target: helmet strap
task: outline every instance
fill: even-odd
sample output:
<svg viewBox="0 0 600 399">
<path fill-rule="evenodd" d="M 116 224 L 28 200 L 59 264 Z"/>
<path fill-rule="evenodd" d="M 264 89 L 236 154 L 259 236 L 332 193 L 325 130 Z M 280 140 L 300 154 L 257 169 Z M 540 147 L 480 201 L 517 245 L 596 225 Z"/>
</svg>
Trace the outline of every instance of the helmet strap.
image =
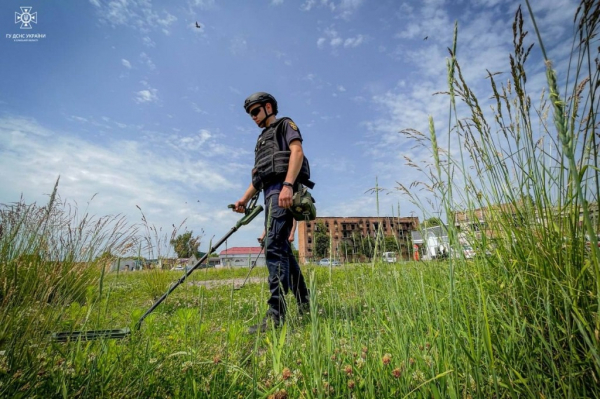
<svg viewBox="0 0 600 399">
<path fill-rule="evenodd" d="M 265 128 L 263 127 L 267 127 L 264 125 L 267 119 L 274 115 L 273 113 L 269 114 L 267 114 L 267 111 L 265 106 L 264 103 L 259 106 L 263 109 L 263 110 L 265 114 L 265 117 L 260 121 L 259 126 Z"/>
</svg>

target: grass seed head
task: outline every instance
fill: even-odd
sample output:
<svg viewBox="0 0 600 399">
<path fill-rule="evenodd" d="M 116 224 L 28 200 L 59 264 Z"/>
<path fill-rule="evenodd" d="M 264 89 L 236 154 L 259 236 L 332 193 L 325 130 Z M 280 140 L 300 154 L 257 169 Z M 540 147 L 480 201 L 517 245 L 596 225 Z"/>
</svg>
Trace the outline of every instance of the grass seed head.
<svg viewBox="0 0 600 399">
<path fill-rule="evenodd" d="M 422 371 L 420 370 L 416 370 L 412 375 L 412 380 L 417 383 L 421 383 L 425 381 L 425 377 Z"/>
<path fill-rule="evenodd" d="M 365 360 L 362 358 L 360 358 L 355 361 L 355 365 L 360 369 L 360 368 L 364 367 L 365 363 Z"/>
<path fill-rule="evenodd" d="M 269 396 L 269 398 L 276 399 L 286 399 L 288 398 L 288 394 L 286 390 L 282 389 L 274 394 Z"/>
<path fill-rule="evenodd" d="M 185 372 L 193 367 L 193 362 L 189 361 L 185 361 L 182 365 L 181 368 L 182 372 Z"/>
<path fill-rule="evenodd" d="M 392 359 L 392 358 L 391 354 L 387 353 L 383 356 L 382 361 L 385 366 L 389 365 Z"/>
</svg>

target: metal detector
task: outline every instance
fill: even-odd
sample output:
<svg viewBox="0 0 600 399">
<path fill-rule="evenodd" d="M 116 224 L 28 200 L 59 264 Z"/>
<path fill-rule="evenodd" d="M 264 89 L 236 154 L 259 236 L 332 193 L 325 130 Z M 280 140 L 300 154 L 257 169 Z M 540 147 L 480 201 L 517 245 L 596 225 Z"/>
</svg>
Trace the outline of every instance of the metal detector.
<svg viewBox="0 0 600 399">
<path fill-rule="evenodd" d="M 170 287 L 141 317 L 136 324 L 134 330 L 139 330 L 144 319 L 158 307 L 177 287 L 183 283 L 192 272 L 198 268 L 208 257 L 215 250 L 242 226 L 250 223 L 264 208 L 260 205 L 256 205 L 258 194 L 251 199 L 246 209 L 245 214 L 228 233 L 213 246 L 209 250 L 191 269 L 187 270 L 185 274 L 174 283 Z M 63 342 L 80 340 L 84 341 L 88 340 L 103 339 L 121 339 L 131 334 L 131 328 L 122 328 L 124 329 L 104 330 L 76 331 L 51 333 L 51 339 L 54 341 Z M 228 205 L 229 208 L 234 208 L 234 205 Z"/>
</svg>

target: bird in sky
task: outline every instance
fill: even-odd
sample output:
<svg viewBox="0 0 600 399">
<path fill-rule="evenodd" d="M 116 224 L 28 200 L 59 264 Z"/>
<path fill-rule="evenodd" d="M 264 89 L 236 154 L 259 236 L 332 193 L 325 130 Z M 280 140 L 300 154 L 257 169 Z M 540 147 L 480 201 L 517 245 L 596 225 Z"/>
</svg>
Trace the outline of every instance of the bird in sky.
<svg viewBox="0 0 600 399">
<path fill-rule="evenodd" d="M 428 38 L 428 36 L 427 36 L 422 40 L 427 40 Z"/>
<path fill-rule="evenodd" d="M 201 28 L 201 26 L 196 20 L 196 28 Z"/>
</svg>

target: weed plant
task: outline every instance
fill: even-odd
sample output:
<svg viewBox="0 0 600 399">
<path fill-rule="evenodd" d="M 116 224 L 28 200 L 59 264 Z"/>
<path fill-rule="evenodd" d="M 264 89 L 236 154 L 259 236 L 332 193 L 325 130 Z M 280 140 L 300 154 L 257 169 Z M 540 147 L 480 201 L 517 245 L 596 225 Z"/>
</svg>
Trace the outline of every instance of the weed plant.
<svg viewBox="0 0 600 399">
<path fill-rule="evenodd" d="M 556 76 L 548 64 L 549 89 L 538 110 L 532 107 L 526 88 L 525 62 L 529 52 L 519 10 L 514 23 L 515 53 L 510 57 L 511 79 L 501 84 L 489 73 L 494 108 L 489 117 L 461 74 L 456 41 L 448 64 L 449 96 L 453 112 L 445 149 L 432 121 L 429 136 L 411 130 L 405 133 L 430 148 L 435 162 L 425 171 L 430 180 L 418 184 L 430 187 L 446 211 L 450 241 L 456 250 L 463 240 L 473 243 L 481 256 L 473 260 L 451 257 L 446 261 L 393 264 L 346 265 L 336 268 L 304 267 L 311 291 L 311 314 L 299 315 L 292 297 L 285 327 L 256 335 L 245 334 L 248 326 L 262 320 L 269 294 L 266 283 L 249 283 L 240 291 L 229 285 L 202 286 L 199 281 L 243 278 L 248 270 L 198 270 L 143 322 L 142 328 L 123 340 L 56 343 L 48 339 L 46 331 L 68 326 L 79 329 L 133 326 L 157 295 L 143 281 L 153 272 L 160 281 L 181 276 L 176 272 L 154 271 L 102 274 L 102 253 L 128 246 L 131 229 L 123 224 L 104 224 L 61 208 L 55 191 L 47 208 L 28 206 L 23 203 L 3 207 L 0 270 L 0 397 L 297 398 L 352 397 L 356 398 L 395 397 L 435 398 L 600 397 L 598 254 L 594 243 L 586 245 L 585 235 L 598 230 L 598 220 L 593 218 L 592 205 L 598 201 L 598 136 L 596 130 L 598 63 L 592 41 L 596 32 L 600 5 L 584 0 L 578 10 L 575 67 L 564 83 L 569 95 L 560 98 Z M 467 229 L 459 209 L 474 223 L 486 222 L 479 232 Z M 467 104 L 471 114 L 463 119 L 456 110 Z M 255 275 L 266 276 L 265 268 L 256 268 Z M 453 143 L 463 152 L 451 152 Z M 545 115 L 554 115 L 554 124 Z"/>
<path fill-rule="evenodd" d="M 110 253 L 118 254 L 126 248 L 134 230 L 128 227 L 121 216 L 96 218 L 86 213 L 80 215 L 76 206 L 61 199 L 57 192 L 58 179 L 47 205 L 26 204 L 23 199 L 16 203 L 4 205 L 0 208 L 0 345 L 5 357 L 0 360 L 11 364 L 24 360 L 22 356 L 27 356 L 24 348 L 31 347 L 32 342 L 42 340 L 49 326 L 55 325 L 63 316 L 65 307 L 69 307 L 72 316 L 76 315 L 77 322 L 88 320 L 90 315 L 87 311 L 100 300 L 104 276 L 111 259 Z"/>
<path fill-rule="evenodd" d="M 557 74 L 545 52 L 542 39 L 536 29 L 546 65 L 547 91 L 542 94 L 539 108 L 535 108 L 527 92 L 526 62 L 532 48 L 527 42 L 520 8 L 513 24 L 514 52 L 510 57 L 510 79 L 504 83 L 498 82 L 498 74 L 487 72 L 491 90 L 491 111 L 487 112 L 463 76 L 457 54 L 456 34 L 448 65 L 448 74 L 451 120 L 446 137 L 438 134 L 431 118 L 429 136 L 409 129 L 403 132 L 431 151 L 433 163 L 425 167 L 410 163 L 428 175 L 428 180 L 414 184 L 428 187 L 445 211 L 448 221 L 448 236 L 457 254 L 462 243 L 472 243 L 483 258 L 475 262 L 470 284 L 477 290 L 475 296 L 465 294 L 456 277 L 457 269 L 464 267 L 460 260 L 450 260 L 450 293 L 451 337 L 462 343 L 453 358 L 465 353 L 473 370 L 486 370 L 494 379 L 494 391 L 513 395 L 573 397 L 597 397 L 600 366 L 600 319 L 598 315 L 600 274 L 597 237 L 600 228 L 598 215 L 599 187 L 597 114 L 598 106 L 599 50 L 594 41 L 598 31 L 600 8 L 598 2 L 582 1 L 577 11 L 572 63 L 563 80 L 565 94 L 561 96 Z M 404 187 L 399 187 L 417 203 L 422 203 Z M 468 116 L 460 117 L 460 110 L 467 108 Z"/>
</svg>

